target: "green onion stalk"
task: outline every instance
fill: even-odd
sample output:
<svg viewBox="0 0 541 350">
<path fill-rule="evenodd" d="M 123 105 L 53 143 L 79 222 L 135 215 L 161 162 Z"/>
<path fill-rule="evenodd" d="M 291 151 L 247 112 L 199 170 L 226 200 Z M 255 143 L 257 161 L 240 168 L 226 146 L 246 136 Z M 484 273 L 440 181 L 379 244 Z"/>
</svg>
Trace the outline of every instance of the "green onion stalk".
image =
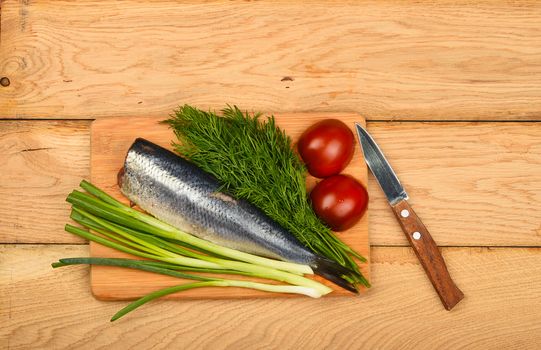
<svg viewBox="0 0 541 350">
<path fill-rule="evenodd" d="M 175 269 L 184 269 L 183 267 L 175 266 L 160 266 L 151 261 L 136 260 L 119 258 L 87 258 L 66 258 L 52 264 L 53 268 L 82 264 L 108 266 L 116 266 L 126 268 L 135 269 L 186 279 L 199 281 L 165 288 L 151 293 L 131 303 L 116 313 L 111 319 L 112 322 L 118 319 L 146 303 L 155 299 L 171 294 L 191 289 L 205 287 L 235 287 L 246 288 L 269 292 L 301 294 L 316 298 L 322 296 L 312 288 L 300 286 L 284 285 L 275 285 L 250 281 L 225 279 L 214 277 L 208 277 L 175 271 Z"/>
<path fill-rule="evenodd" d="M 83 228 L 68 224 L 64 228 L 70 233 L 100 244 L 147 260 L 103 258 L 83 258 L 61 259 L 52 266 L 56 268 L 70 265 L 83 264 L 117 266 L 153 272 L 196 281 L 156 291 L 132 303 L 115 315 L 113 321 L 144 304 L 162 296 L 190 289 L 206 287 L 236 287 L 249 288 L 263 291 L 301 294 L 316 298 L 330 293 L 332 289 L 316 281 L 302 276 L 306 274 L 314 274 L 309 266 L 270 259 L 223 247 L 191 235 L 122 203 L 83 179 L 80 185 L 87 193 L 76 190 L 69 194 L 66 200 L 72 204 L 71 219 Z M 210 275 L 215 273 L 230 275 L 242 275 L 288 283 L 289 285 L 276 284 L 223 278 Z"/>
<path fill-rule="evenodd" d="M 87 181 L 83 180 L 80 185 L 85 190 L 96 198 L 84 193 L 78 191 L 74 191 L 69 195 L 67 200 L 74 205 L 80 204 L 83 208 L 86 207 L 91 213 L 93 209 L 103 213 L 109 211 L 108 215 L 111 221 L 120 220 L 120 224 L 125 223 L 127 227 L 131 227 L 137 229 L 147 230 L 154 235 L 180 241 L 193 247 L 237 260 L 268 267 L 300 274 L 313 274 L 312 270 L 309 266 L 270 259 L 246 253 L 233 249 L 221 246 L 182 231 L 149 215 L 133 209 L 110 196 Z"/>
</svg>

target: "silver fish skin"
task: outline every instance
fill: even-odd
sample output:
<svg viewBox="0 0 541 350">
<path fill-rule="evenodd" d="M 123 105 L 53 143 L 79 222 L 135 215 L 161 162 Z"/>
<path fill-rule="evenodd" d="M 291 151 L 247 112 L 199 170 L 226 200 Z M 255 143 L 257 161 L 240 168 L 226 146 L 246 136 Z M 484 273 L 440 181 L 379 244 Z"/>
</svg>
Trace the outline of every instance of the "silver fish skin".
<svg viewBox="0 0 541 350">
<path fill-rule="evenodd" d="M 128 150 L 124 165 L 118 176 L 118 184 L 122 193 L 141 208 L 161 220 L 181 230 L 218 244 L 245 252 L 286 261 L 309 265 L 318 274 L 349 290 L 354 291 L 354 287 L 339 276 L 349 274 L 349 270 L 332 261 L 318 255 L 304 247 L 298 239 L 266 215 L 259 209 L 247 201 L 234 198 L 220 191 L 220 184 L 217 179 L 192 163 L 170 151 L 144 139 L 138 138 Z"/>
</svg>

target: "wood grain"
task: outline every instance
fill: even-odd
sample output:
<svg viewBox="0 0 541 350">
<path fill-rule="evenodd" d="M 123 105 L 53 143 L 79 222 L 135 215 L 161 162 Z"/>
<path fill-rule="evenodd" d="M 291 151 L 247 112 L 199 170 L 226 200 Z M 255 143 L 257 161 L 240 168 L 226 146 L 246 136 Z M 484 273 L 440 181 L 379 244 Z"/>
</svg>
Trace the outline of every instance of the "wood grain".
<svg viewBox="0 0 541 350">
<path fill-rule="evenodd" d="M 168 114 L 178 104 L 189 103 L 204 107 L 221 108 L 224 102 L 271 112 L 314 111 L 357 111 L 368 119 L 441 120 L 541 120 L 541 4 L 534 0 L 506 1 L 341 1 L 263 1 L 245 3 L 220 1 L 198 2 L 153 1 L 151 6 L 145 1 L 26 1 L 6 0 L 1 2 L 0 75 L 11 79 L 9 87 L 0 87 L 0 116 L 14 118 L 94 118 L 106 116 L 160 116 Z"/>
<path fill-rule="evenodd" d="M 541 205 L 541 123 L 465 123 L 371 122 L 368 127 L 397 172 L 410 196 L 410 203 L 429 228 L 438 245 L 503 246 L 541 246 L 541 213 L 538 209 Z M 63 232 L 62 227 L 68 217 L 67 207 L 64 203 L 65 196 L 78 184 L 80 178 L 89 176 L 89 122 L 36 121 L 32 122 L 0 121 L 0 157 L 2 161 L 1 175 L 9 182 L 0 182 L 0 229 L 2 242 L 47 243 L 64 243 L 75 242 L 72 236 Z M 369 178 L 370 208 L 370 242 L 374 245 L 408 245 L 378 185 L 370 174 Z M 23 149 L 54 147 L 54 152 L 45 150 L 17 153 Z M 29 183 L 35 195 L 25 195 Z"/>
<path fill-rule="evenodd" d="M 325 298 L 318 300 L 306 298 L 245 300 L 157 301 L 112 324 L 108 322 L 110 316 L 124 306 L 126 302 L 99 302 L 92 297 L 88 285 L 89 275 L 87 267 L 72 267 L 53 270 L 49 264 L 61 257 L 88 256 L 88 246 L 54 246 L 9 245 L 0 247 L 0 285 L 4 293 L 0 293 L 0 343 L 9 348 L 103 349 L 146 348 L 250 349 L 255 348 L 282 349 L 296 348 L 315 349 L 381 348 L 388 349 L 490 348 L 521 349 L 537 349 L 541 339 L 541 309 L 537 307 L 541 296 L 541 249 L 526 249 L 446 248 L 442 250 L 452 274 L 461 281 L 466 297 L 451 313 L 444 310 L 416 258 L 409 248 L 373 248 L 372 253 L 374 287 L 370 292 L 357 298 Z"/>
<path fill-rule="evenodd" d="M 541 123 L 404 123 L 370 123 L 368 128 L 397 173 L 410 197 L 409 202 L 428 228 L 438 245 L 505 246 L 513 245 L 532 246 L 541 246 L 541 214 L 536 208 L 541 205 Z M 369 188 L 372 199 L 370 203 L 370 221 L 371 243 L 387 245 L 406 245 L 407 243 L 381 190 L 373 177 L 369 175 Z"/>
<path fill-rule="evenodd" d="M 68 206 L 64 199 L 71 190 L 78 185 L 79 181 L 89 173 L 89 146 L 90 138 L 88 121 L 0 121 L 0 173 L 2 177 L 0 181 L 0 242 L 39 242 L 43 243 L 62 242 L 83 242 L 82 240 L 62 234 L 64 225 L 69 219 Z"/>
<path fill-rule="evenodd" d="M 137 137 L 141 137 L 171 149 L 171 140 L 176 139 L 173 133 L 166 125 L 158 123 L 164 118 L 134 117 L 130 118 L 130 123 L 125 122 L 126 118 L 103 118 L 93 122 L 91 128 L 91 179 L 93 183 L 117 198 L 127 203 L 127 199 L 120 193 L 117 183 L 118 170 L 123 166 L 127 151 Z M 105 300 L 121 300 L 137 298 L 156 290 L 180 284 L 178 279 L 139 271 L 131 271 L 127 273 L 118 268 L 102 266 L 93 266 L 91 276 L 92 293 L 98 298 Z M 282 113 L 275 115 L 277 125 L 288 133 L 294 143 L 312 123 L 329 118 L 340 119 L 353 130 L 355 121 L 365 125 L 364 119 L 356 114 L 339 113 L 323 114 Z M 216 299 L 249 298 L 299 296 L 290 294 L 267 293 L 250 289 L 236 288 L 200 288 L 172 295 L 171 298 L 194 299 L 212 298 Z M 339 234 L 340 238 L 369 261 L 365 264 L 360 264 L 360 268 L 364 276 L 370 281 L 370 248 L 368 236 L 368 212 L 355 226 Z M 344 171 L 355 174 L 356 179 L 365 185 L 367 184 L 367 169 L 360 148 L 356 148 L 352 160 Z M 100 257 L 125 257 L 122 253 L 91 242 L 91 256 Z M 332 296 L 348 295 L 353 297 L 353 294 L 317 276 L 314 278 L 334 289 Z M 306 183 L 309 189 L 315 185 L 316 179 L 309 176 Z"/>
<path fill-rule="evenodd" d="M 226 101 L 244 108 L 274 112 L 311 111 L 355 111 L 373 121 L 368 128 L 393 164 L 410 195 L 410 202 L 441 245 L 541 246 L 541 123 L 395 123 L 399 120 L 541 120 L 541 3 L 534 0 L 499 1 L 485 0 L 360 1 L 330 0 L 234 2 L 157 0 L 153 1 L 0 1 L 0 78 L 9 77 L 10 86 L 0 86 L 0 118 L 99 118 L 111 116 L 166 116 L 177 104 L 190 103 L 202 107 L 221 108 Z M 0 245 L 0 348 L 14 349 L 197 348 L 207 349 L 298 348 L 326 348 L 437 349 L 441 348 L 538 349 L 540 342 L 541 248 L 441 248 L 452 275 L 468 297 L 449 313 L 444 311 L 410 247 L 374 247 L 371 256 L 373 289 L 360 298 L 158 301 L 111 325 L 106 320 L 126 303 L 96 301 L 90 293 L 88 267 L 73 267 L 52 271 L 50 262 L 65 256 L 89 256 L 87 245 Z M 77 242 L 60 227 L 68 219 L 64 197 L 89 171 L 89 125 L 88 121 L 0 121 L 0 242 L 43 243 Z M 403 245 L 407 244 L 379 188 L 370 176 L 370 238 L 373 245 Z"/>
</svg>

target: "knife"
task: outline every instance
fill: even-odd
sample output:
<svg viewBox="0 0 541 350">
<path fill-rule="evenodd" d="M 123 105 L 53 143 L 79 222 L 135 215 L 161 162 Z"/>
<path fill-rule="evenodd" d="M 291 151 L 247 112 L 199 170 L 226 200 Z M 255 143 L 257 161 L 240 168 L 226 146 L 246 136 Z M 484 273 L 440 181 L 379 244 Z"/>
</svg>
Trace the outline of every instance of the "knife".
<svg viewBox="0 0 541 350">
<path fill-rule="evenodd" d="M 464 296 L 461 290 L 456 286 L 449 273 L 442 255 L 427 229 L 408 203 L 408 196 L 392 168 L 376 143 L 367 131 L 360 124 L 355 123 L 356 129 L 361 147 L 364 154 L 365 161 L 385 194 L 396 217 L 401 227 L 422 265 L 446 310 L 451 310 Z"/>
</svg>

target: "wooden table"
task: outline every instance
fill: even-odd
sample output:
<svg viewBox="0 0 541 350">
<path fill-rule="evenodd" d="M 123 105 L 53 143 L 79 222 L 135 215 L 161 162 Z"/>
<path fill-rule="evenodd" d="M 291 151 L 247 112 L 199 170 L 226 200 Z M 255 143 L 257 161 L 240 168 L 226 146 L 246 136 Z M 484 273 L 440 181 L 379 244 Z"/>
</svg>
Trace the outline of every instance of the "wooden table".
<svg viewBox="0 0 541 350">
<path fill-rule="evenodd" d="M 541 343 L 541 25 L 541 5 L 538 1 L 404 1 L 210 2 L 136 1 L 4 1 L 0 4 L 0 79 L 0 133 L 0 343 L 2 348 L 176 348 L 239 349 L 268 348 L 341 349 L 538 348 Z M 89 255 L 87 243 L 62 232 L 68 217 L 65 195 L 89 174 L 89 129 L 92 119 L 113 116 L 164 116 L 181 102 L 218 109 L 226 103 L 268 112 L 297 111 L 355 111 L 367 116 L 369 128 L 400 175 L 416 209 L 440 245 L 453 276 L 467 297 L 451 312 L 444 311 L 372 177 L 369 182 L 373 288 L 360 298 L 173 301 L 158 301 L 111 325 L 107 319 L 125 303 L 95 301 L 89 290 L 88 268 L 76 267 L 52 271 L 49 264 L 60 257 Z"/>
</svg>

